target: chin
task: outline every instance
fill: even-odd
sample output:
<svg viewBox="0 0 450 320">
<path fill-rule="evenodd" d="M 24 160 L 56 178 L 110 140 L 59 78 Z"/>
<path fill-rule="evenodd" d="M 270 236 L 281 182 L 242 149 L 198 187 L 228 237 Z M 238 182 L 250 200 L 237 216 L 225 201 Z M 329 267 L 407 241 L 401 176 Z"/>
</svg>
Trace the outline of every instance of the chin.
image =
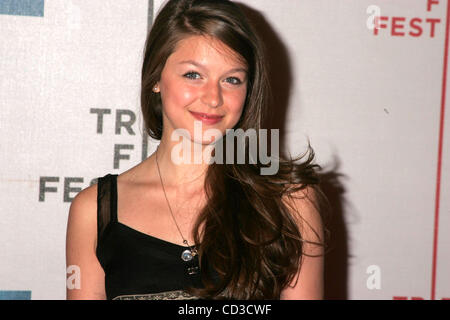
<svg viewBox="0 0 450 320">
<path fill-rule="evenodd" d="M 208 140 L 206 139 L 194 140 L 193 138 L 191 141 L 192 143 L 201 145 L 206 146 L 214 143 L 218 141 L 222 138 L 222 136 L 218 137 L 219 138 L 214 137 Z"/>
</svg>

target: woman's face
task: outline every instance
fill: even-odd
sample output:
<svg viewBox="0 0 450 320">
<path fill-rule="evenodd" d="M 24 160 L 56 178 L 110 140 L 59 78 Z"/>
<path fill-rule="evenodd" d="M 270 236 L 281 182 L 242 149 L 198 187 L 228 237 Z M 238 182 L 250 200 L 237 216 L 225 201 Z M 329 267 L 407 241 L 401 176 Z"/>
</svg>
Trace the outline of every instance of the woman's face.
<svg viewBox="0 0 450 320">
<path fill-rule="evenodd" d="M 239 61 L 237 54 L 219 40 L 202 36 L 191 36 L 178 42 L 174 52 L 169 56 L 163 69 L 158 84 L 163 106 L 164 131 L 170 138 L 174 129 L 185 129 L 189 132 L 191 140 L 198 143 L 207 144 L 213 142 L 214 138 L 203 138 L 203 133 L 208 129 L 218 129 L 223 137 L 227 129 L 233 128 L 240 119 L 244 105 L 247 91 L 247 68 L 245 64 Z M 194 135 L 194 124 L 201 125 L 201 136 Z"/>
</svg>

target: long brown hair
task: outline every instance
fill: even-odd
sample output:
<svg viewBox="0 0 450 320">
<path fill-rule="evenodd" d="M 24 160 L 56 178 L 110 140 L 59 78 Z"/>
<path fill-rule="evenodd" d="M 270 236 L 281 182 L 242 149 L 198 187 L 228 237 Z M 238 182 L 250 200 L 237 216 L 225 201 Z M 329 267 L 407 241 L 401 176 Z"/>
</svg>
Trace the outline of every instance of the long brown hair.
<svg viewBox="0 0 450 320">
<path fill-rule="evenodd" d="M 325 203 L 326 198 L 319 188 L 320 179 L 316 171 L 321 166 L 313 164 L 314 152 L 308 143 L 309 157 L 302 163 L 298 163 L 307 153 L 294 159 L 279 157 L 279 171 L 274 175 L 260 175 L 260 169 L 266 166 L 258 159 L 256 164 L 220 164 L 216 163 L 210 164 L 207 170 L 204 187 L 208 201 L 198 216 L 194 228 L 194 241 L 200 244 L 198 249 L 203 288 L 186 288 L 189 293 L 208 299 L 279 299 L 281 291 L 292 281 L 299 267 L 304 240 L 301 235 L 296 220 L 291 213 L 293 209 L 282 200 L 285 196 L 290 197 L 299 190 L 311 185 Z M 227 0 L 169 0 L 157 16 L 146 41 L 142 74 L 141 103 L 146 133 L 155 139 L 161 140 L 163 131 L 161 95 L 152 94 L 152 88 L 159 80 L 166 61 L 180 40 L 193 35 L 211 36 L 221 41 L 237 53 L 248 68 L 248 81 L 247 94 L 242 116 L 234 128 L 260 130 L 272 99 L 269 82 L 265 49 L 262 41 L 237 4 Z M 201 225 L 205 225 L 201 242 L 199 231 Z M 216 277 L 205 270 L 214 270 Z M 314 244 L 326 246 L 325 242 Z"/>
</svg>

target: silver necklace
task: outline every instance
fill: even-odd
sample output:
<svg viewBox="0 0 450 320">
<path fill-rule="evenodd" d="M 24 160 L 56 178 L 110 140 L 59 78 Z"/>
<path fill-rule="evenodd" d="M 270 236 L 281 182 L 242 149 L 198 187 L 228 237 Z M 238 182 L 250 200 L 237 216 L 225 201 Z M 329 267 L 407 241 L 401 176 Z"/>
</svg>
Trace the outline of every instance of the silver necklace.
<svg viewBox="0 0 450 320">
<path fill-rule="evenodd" d="M 168 199 L 166 194 L 159 167 L 157 154 L 159 149 L 159 145 L 155 153 L 157 168 L 158 168 L 158 172 L 163 190 L 169 209 L 170 212 L 175 224 L 183 240 L 183 243 L 190 248 L 183 251 L 181 255 L 181 259 L 186 262 L 191 261 L 198 253 L 194 245 L 194 247 L 193 247 L 189 245 L 187 240 L 183 237 L 182 233 L 177 223 L 173 213 Z M 196 266 L 193 266 L 187 269 L 189 274 L 194 274 L 198 272 L 198 267 Z"/>
</svg>

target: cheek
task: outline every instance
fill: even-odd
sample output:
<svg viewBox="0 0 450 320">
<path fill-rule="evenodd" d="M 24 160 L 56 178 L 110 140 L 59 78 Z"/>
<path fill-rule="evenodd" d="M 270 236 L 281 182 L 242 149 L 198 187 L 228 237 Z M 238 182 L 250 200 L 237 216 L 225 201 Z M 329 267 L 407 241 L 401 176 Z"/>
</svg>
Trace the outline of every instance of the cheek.
<svg viewBox="0 0 450 320">
<path fill-rule="evenodd" d="M 168 109 L 173 109 L 180 110 L 184 109 L 195 101 L 197 94 L 195 89 L 184 86 L 180 83 L 173 82 L 164 88 L 166 89 L 161 91 L 165 93 L 161 96 L 164 106 Z"/>
<path fill-rule="evenodd" d="M 236 121 L 239 119 L 242 113 L 244 106 L 246 95 L 246 90 L 244 90 L 237 92 L 233 92 L 228 98 L 228 106 L 229 112 L 233 113 L 233 118 L 237 118 Z"/>
</svg>

